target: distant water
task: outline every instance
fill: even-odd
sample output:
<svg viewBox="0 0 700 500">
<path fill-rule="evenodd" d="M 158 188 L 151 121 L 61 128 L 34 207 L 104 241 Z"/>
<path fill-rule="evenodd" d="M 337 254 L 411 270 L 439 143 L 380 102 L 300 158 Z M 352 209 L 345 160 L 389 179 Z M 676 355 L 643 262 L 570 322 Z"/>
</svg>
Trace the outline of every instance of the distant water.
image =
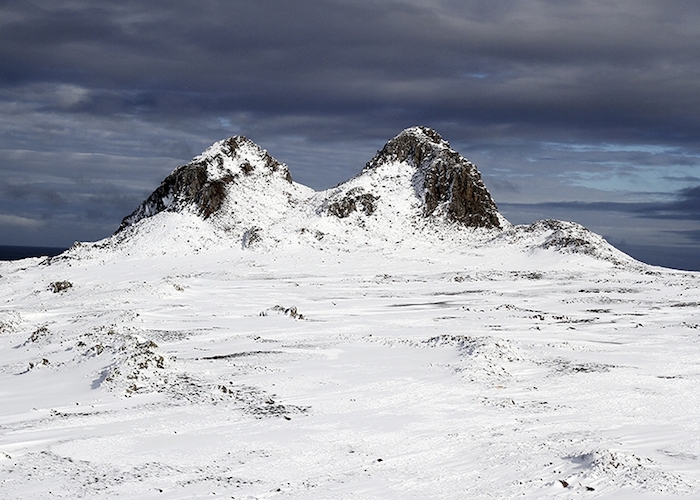
<svg viewBox="0 0 700 500">
<path fill-rule="evenodd" d="M 58 255 L 66 250 L 66 248 L 60 247 L 45 247 L 23 246 L 6 246 L 0 245 L 0 261 L 5 261 L 18 260 L 31 257 L 52 256 Z"/>
</svg>

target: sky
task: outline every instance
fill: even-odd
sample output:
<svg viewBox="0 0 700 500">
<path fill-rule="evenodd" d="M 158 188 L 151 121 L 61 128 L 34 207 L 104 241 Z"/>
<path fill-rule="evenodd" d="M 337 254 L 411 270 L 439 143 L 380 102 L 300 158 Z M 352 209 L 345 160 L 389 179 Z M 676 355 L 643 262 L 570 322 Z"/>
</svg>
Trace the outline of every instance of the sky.
<svg viewBox="0 0 700 500">
<path fill-rule="evenodd" d="M 647 263 L 700 271 L 700 1 L 394 0 L 199 1 L 0 0 L 0 245 L 70 246 L 74 241 L 93 241 L 109 236 L 166 175 L 220 139 L 242 133 L 288 165 L 295 180 L 319 190 L 331 187 L 357 174 L 383 144 L 408 126 L 431 126 L 478 167 L 502 214 L 516 225 L 550 217 L 579 222 L 624 251 Z"/>
</svg>

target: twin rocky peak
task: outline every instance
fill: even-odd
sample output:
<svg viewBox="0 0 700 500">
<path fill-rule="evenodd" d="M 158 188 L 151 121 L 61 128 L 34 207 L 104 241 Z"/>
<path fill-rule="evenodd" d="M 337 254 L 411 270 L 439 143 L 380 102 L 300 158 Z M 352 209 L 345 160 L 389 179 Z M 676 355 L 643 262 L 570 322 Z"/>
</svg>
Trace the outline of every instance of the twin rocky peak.
<svg viewBox="0 0 700 500">
<path fill-rule="evenodd" d="M 219 226 L 237 227 L 266 225 L 285 218 L 289 212 L 317 217 L 331 217 L 361 224 L 373 218 L 385 218 L 390 225 L 393 219 L 434 221 L 474 228 L 501 228 L 506 221 L 502 218 L 475 165 L 456 152 L 436 131 L 426 127 L 413 127 L 403 131 L 384 146 L 357 176 L 333 188 L 320 192 L 294 182 L 287 166 L 274 158 L 256 144 L 242 136 L 236 136 L 216 143 L 188 164 L 178 168 L 162 181 L 161 185 L 132 213 L 123 219 L 118 232 L 163 212 L 193 213 Z"/>
</svg>

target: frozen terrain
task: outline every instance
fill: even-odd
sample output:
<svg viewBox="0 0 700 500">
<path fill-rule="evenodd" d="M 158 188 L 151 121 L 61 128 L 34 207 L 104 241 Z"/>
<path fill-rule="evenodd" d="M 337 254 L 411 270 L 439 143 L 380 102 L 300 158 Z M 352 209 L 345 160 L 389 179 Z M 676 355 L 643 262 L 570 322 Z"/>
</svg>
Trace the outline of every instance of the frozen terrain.
<svg viewBox="0 0 700 500">
<path fill-rule="evenodd" d="M 453 192 L 429 180 L 449 150 L 434 138 L 435 149 L 405 158 L 388 148 L 349 182 L 320 194 L 292 182 L 284 165 L 271 161 L 255 146 L 238 140 L 240 154 L 217 159 L 223 142 L 196 159 L 198 169 L 165 183 L 105 241 L 77 245 L 61 257 L 0 263 L 0 497 L 10 499 L 67 498 L 302 498 L 306 499 L 655 498 L 699 497 L 700 493 L 700 274 L 652 267 L 634 261 L 577 224 L 553 221 L 513 227 L 497 213 L 473 166 L 457 159 L 471 177 L 440 170 Z M 482 200 L 481 208 L 460 211 L 454 189 L 464 185 L 462 201 Z M 409 129 L 416 138 L 428 129 Z"/>
</svg>

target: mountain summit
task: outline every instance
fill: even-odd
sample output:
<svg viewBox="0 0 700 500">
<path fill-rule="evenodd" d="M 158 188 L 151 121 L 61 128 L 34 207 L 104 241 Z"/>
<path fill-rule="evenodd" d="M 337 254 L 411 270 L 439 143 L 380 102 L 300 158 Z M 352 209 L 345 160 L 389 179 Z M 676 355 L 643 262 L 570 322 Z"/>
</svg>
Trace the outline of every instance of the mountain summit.
<svg viewBox="0 0 700 500">
<path fill-rule="evenodd" d="M 508 223 L 500 215 L 475 166 L 451 148 L 437 132 L 427 127 L 412 127 L 403 131 L 384 146 L 357 176 L 331 189 L 317 193 L 309 188 L 293 182 L 288 168 L 246 137 L 236 136 L 216 143 L 189 163 L 174 170 L 150 196 L 122 221 L 117 234 L 163 212 L 193 215 L 237 237 L 252 231 L 259 235 L 281 221 L 288 233 L 294 225 L 299 230 L 325 224 L 317 218 L 330 217 L 338 221 L 338 233 L 348 232 L 348 226 L 373 226 L 378 237 L 390 228 L 403 230 L 404 226 L 423 226 L 432 222 L 454 224 L 460 227 L 498 229 Z"/>
<path fill-rule="evenodd" d="M 425 127 L 413 127 L 405 130 L 388 142 L 365 167 L 363 174 L 379 170 L 385 165 L 393 163 L 403 163 L 413 169 L 412 184 L 417 196 L 422 200 L 423 216 L 443 215 L 446 219 L 472 227 L 501 228 L 501 223 L 495 202 L 481 180 L 481 176 L 475 165 L 451 148 L 449 144 L 435 130 Z"/>
<path fill-rule="evenodd" d="M 295 198 L 309 196 L 304 188 L 293 182 L 288 167 L 274 158 L 254 142 L 243 136 L 235 136 L 216 143 L 186 165 L 178 168 L 163 180 L 159 187 L 129 215 L 124 218 L 117 232 L 162 212 L 194 213 L 204 219 L 227 219 L 231 222 L 245 223 L 252 212 L 261 213 L 251 205 L 255 203 L 265 206 L 267 212 L 275 213 L 289 208 L 289 202 Z"/>
</svg>

